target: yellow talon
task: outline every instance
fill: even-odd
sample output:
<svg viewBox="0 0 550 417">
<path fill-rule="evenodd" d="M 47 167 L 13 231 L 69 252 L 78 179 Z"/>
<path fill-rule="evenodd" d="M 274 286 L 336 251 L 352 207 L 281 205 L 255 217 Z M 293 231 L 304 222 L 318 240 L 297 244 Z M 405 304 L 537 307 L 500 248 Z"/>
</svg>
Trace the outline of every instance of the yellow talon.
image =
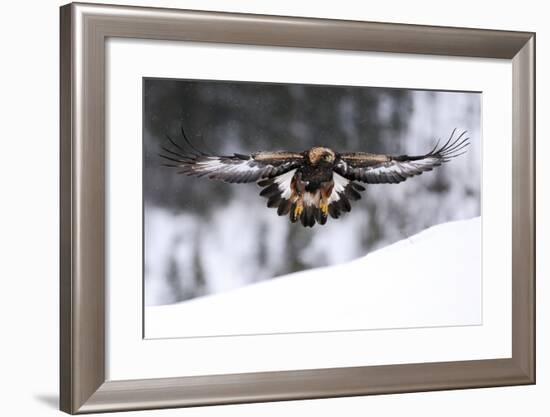
<svg viewBox="0 0 550 417">
<path fill-rule="evenodd" d="M 328 213 L 328 204 L 320 204 L 320 208 L 322 213 L 326 216 Z"/>
<path fill-rule="evenodd" d="M 295 207 L 294 215 L 297 219 L 300 216 L 303 211 L 303 206 L 299 205 Z"/>
</svg>

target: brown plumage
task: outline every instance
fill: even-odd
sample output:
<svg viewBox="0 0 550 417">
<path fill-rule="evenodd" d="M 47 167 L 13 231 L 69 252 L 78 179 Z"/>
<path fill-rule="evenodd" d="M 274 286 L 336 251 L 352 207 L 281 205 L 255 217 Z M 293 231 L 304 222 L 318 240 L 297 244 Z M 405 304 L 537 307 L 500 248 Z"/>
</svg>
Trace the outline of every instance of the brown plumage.
<svg viewBox="0 0 550 417">
<path fill-rule="evenodd" d="M 162 157 L 169 162 L 163 165 L 179 169 L 179 173 L 193 176 L 210 178 L 232 183 L 256 182 L 263 189 L 259 194 L 267 199 L 267 207 L 276 208 L 278 216 L 288 215 L 291 222 L 300 222 L 303 226 L 311 227 L 318 223 L 325 224 L 329 216 L 337 219 L 342 213 L 351 211 L 351 202 L 361 198 L 360 192 L 366 189 L 356 181 L 373 184 L 384 183 L 395 184 L 434 168 L 464 153 L 469 141 L 463 132 L 455 138 L 456 128 L 443 146 L 436 146 L 427 154 L 416 156 L 401 155 L 395 156 L 362 152 L 338 153 L 327 147 L 313 147 L 303 152 L 275 151 L 257 152 L 249 155 L 235 154 L 228 156 L 216 156 L 205 153 L 197 149 L 191 144 L 182 129 L 182 134 L 186 144 L 186 149 L 168 137 L 173 148 L 164 147 Z"/>
</svg>

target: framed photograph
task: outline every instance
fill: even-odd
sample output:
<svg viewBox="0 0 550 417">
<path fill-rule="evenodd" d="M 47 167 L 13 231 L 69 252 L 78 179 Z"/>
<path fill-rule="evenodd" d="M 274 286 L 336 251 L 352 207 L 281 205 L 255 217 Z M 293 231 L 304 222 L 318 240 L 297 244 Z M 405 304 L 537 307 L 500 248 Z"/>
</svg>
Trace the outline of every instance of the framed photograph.
<svg viewBox="0 0 550 417">
<path fill-rule="evenodd" d="M 61 8 L 61 370 L 61 410 L 73 414 L 82 413 L 529 384 L 535 383 L 535 202 L 534 33 L 69 3 Z"/>
</svg>

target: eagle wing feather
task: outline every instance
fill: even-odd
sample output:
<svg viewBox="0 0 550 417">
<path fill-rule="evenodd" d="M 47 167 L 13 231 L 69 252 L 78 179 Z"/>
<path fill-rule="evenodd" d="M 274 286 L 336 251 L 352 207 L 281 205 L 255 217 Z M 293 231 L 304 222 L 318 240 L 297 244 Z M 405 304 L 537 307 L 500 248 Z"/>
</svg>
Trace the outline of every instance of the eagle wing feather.
<svg viewBox="0 0 550 417">
<path fill-rule="evenodd" d="M 469 145 L 469 137 L 464 138 L 466 130 L 455 138 L 455 129 L 445 144 L 439 147 L 439 143 L 427 154 L 415 156 L 404 155 L 396 156 L 360 152 L 339 154 L 337 162 L 334 168 L 335 172 L 350 180 L 360 181 L 373 184 L 384 183 L 399 183 L 409 178 L 430 170 L 462 154 Z"/>
<path fill-rule="evenodd" d="M 232 183 L 246 183 L 274 177 L 285 173 L 299 166 L 303 161 L 303 154 L 285 151 L 276 151 L 258 152 L 247 155 L 235 153 L 229 156 L 216 156 L 201 151 L 192 146 L 184 136 L 190 149 L 185 149 L 168 137 L 170 142 L 174 148 L 162 147 L 164 153 L 159 155 L 166 160 L 165 166 L 179 168 L 178 173 L 199 177 L 206 177 Z"/>
</svg>

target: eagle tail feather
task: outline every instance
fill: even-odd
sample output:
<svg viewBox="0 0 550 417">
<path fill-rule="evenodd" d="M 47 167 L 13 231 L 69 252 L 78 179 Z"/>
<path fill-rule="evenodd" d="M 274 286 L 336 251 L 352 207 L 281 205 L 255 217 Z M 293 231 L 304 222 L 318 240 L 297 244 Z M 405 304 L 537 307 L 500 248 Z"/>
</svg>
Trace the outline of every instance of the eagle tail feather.
<svg viewBox="0 0 550 417">
<path fill-rule="evenodd" d="M 316 207 L 312 205 L 305 205 L 300 218 L 301 221 L 303 226 L 308 227 L 313 227 L 315 224 L 315 213 Z"/>
<path fill-rule="evenodd" d="M 335 179 L 335 184 L 328 198 L 322 188 L 314 191 L 308 191 L 296 185 L 293 173 L 290 173 L 267 179 L 262 179 L 256 183 L 263 188 L 259 194 L 267 199 L 267 207 L 276 209 L 279 216 L 289 216 L 289 220 L 293 223 L 299 222 L 305 227 L 312 227 L 317 223 L 323 226 L 328 221 L 328 217 L 338 218 L 344 213 L 351 211 L 351 202 L 361 199 L 360 193 L 365 190 L 365 187 L 343 177 L 339 176 Z"/>
</svg>

